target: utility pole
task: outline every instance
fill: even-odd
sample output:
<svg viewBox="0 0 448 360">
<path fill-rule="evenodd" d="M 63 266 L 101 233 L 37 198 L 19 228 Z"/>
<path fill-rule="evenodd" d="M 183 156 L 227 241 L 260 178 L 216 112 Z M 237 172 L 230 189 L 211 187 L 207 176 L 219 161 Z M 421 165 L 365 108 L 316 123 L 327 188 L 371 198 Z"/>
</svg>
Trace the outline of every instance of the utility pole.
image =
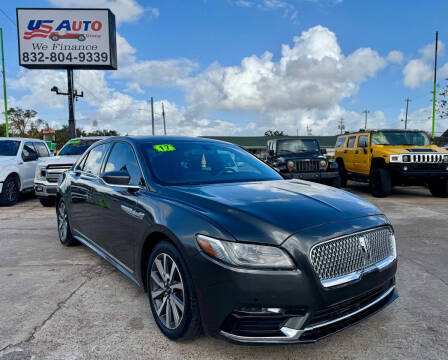
<svg viewBox="0 0 448 360">
<path fill-rule="evenodd" d="M 404 120 L 405 124 L 405 130 L 407 129 L 408 115 L 408 107 L 410 99 L 408 98 L 406 98 L 406 107 L 405 122 Z"/>
<path fill-rule="evenodd" d="M 435 51 L 434 70 L 434 78 L 433 97 L 433 104 L 432 123 L 432 139 L 434 139 L 435 133 L 435 120 L 436 100 L 436 91 L 437 71 L 437 62 L 438 42 L 438 31 L 436 31 Z"/>
<path fill-rule="evenodd" d="M 164 105 L 162 101 L 162 114 L 163 120 L 164 130 L 164 134 L 166 137 L 166 121 L 165 116 Z"/>
<path fill-rule="evenodd" d="M 151 110 L 152 126 L 152 133 L 153 137 L 155 135 L 155 131 L 154 116 L 153 98 L 152 96 L 150 100 L 151 102 Z"/>
<path fill-rule="evenodd" d="M 344 118 L 341 117 L 340 122 L 339 126 L 338 124 L 338 129 L 340 129 L 340 133 L 343 134 L 344 129 L 345 131 Z"/>
<path fill-rule="evenodd" d="M 58 95 L 68 96 L 69 118 L 69 135 L 68 133 L 70 139 L 76 137 L 76 131 L 74 111 L 74 100 L 77 100 L 78 97 L 83 97 L 83 90 L 79 95 L 77 91 L 78 90 L 74 90 L 73 81 L 73 69 L 69 68 L 67 72 L 68 92 L 63 92 L 59 91 L 58 87 L 54 86 L 50 90 Z"/>
<path fill-rule="evenodd" d="M 9 132 L 7 106 L 6 81 L 4 59 L 3 35 L 3 31 L 2 28 L 0 28 L 0 32 L 1 52 L 2 66 L 3 84 L 3 88 L 5 115 L 5 136 L 9 138 Z"/>
<path fill-rule="evenodd" d="M 366 110 L 362 112 L 365 114 L 365 123 L 364 130 L 367 130 L 367 119 L 368 115 L 370 112 L 369 110 Z"/>
<path fill-rule="evenodd" d="M 307 131 L 307 136 L 312 136 L 312 130 L 308 124 L 307 125 L 306 129 Z"/>
</svg>

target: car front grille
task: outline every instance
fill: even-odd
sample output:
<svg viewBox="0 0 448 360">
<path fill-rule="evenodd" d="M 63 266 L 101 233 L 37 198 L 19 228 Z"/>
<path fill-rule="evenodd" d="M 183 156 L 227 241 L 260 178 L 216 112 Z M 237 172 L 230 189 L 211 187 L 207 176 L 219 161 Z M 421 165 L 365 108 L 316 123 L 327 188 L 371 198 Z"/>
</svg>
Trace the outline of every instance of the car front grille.
<svg viewBox="0 0 448 360">
<path fill-rule="evenodd" d="M 296 160 L 296 168 L 298 172 L 307 172 L 318 171 L 319 169 L 319 164 L 320 160 L 310 159 L 312 160 L 309 159 L 305 160 Z"/>
<path fill-rule="evenodd" d="M 310 259 L 314 269 L 322 283 L 329 283 L 333 279 L 339 278 L 351 274 L 358 274 L 363 272 L 375 265 L 388 258 L 395 257 L 395 242 L 392 229 L 388 226 L 341 237 L 315 245 L 311 250 L 310 255 Z"/>
<path fill-rule="evenodd" d="M 62 165 L 50 165 L 47 167 L 46 174 L 46 180 L 51 183 L 57 183 L 59 178 L 60 174 L 71 168 L 73 166 L 70 164 L 66 164 Z"/>
<path fill-rule="evenodd" d="M 431 154 L 425 153 L 427 154 L 413 154 L 409 155 L 410 157 L 410 162 L 413 163 L 442 163 L 443 161 L 443 156 L 446 154 Z"/>
</svg>

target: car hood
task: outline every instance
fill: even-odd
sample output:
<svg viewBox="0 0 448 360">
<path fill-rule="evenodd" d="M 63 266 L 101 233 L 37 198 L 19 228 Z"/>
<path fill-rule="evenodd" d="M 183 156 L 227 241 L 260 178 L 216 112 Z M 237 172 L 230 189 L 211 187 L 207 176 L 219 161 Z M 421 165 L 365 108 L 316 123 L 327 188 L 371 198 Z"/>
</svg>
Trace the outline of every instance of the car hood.
<svg viewBox="0 0 448 360">
<path fill-rule="evenodd" d="M 432 149 L 434 154 L 435 153 L 444 153 L 448 151 L 444 149 L 436 146 L 431 145 L 427 146 L 415 146 L 405 145 L 395 146 L 379 145 L 381 146 L 375 145 L 378 147 L 384 149 L 390 154 L 400 154 L 407 153 L 411 154 L 413 153 L 417 153 L 422 150 L 422 153 L 427 153 L 428 149 Z M 409 151 L 410 148 L 413 151 Z M 428 152 L 429 155 L 432 152 Z"/>
<path fill-rule="evenodd" d="M 325 156 L 320 153 L 295 153 L 291 154 L 283 154 L 276 157 L 276 160 L 281 160 L 285 161 L 299 159 L 325 159 Z"/>
<path fill-rule="evenodd" d="M 291 235 L 307 228 L 338 221 L 381 214 L 375 206 L 359 197 L 347 192 L 327 186 L 299 180 L 276 180 L 258 182 L 218 184 L 195 186 L 181 186 L 169 188 L 172 198 L 182 202 L 202 212 L 233 235 L 239 241 L 274 244 L 278 245 Z"/>
<path fill-rule="evenodd" d="M 44 160 L 38 162 L 40 166 L 46 165 L 69 164 L 73 164 L 78 160 L 81 155 L 64 155 L 62 156 L 57 156 L 45 158 Z"/>
</svg>

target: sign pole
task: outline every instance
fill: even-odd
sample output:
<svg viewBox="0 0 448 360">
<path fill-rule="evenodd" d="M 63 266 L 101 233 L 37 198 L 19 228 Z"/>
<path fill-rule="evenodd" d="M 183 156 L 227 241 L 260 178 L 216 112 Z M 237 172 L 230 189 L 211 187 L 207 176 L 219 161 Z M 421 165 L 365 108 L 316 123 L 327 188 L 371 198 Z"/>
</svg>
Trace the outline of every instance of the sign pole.
<svg viewBox="0 0 448 360">
<path fill-rule="evenodd" d="M 74 100 L 73 79 L 73 69 L 69 68 L 67 70 L 68 92 L 68 97 L 69 119 L 69 138 L 71 139 L 76 137 L 75 117 L 74 112 Z"/>
<path fill-rule="evenodd" d="M 4 59 L 3 35 L 3 31 L 1 27 L 0 29 L 0 33 L 1 51 L 2 65 L 3 85 L 4 104 L 5 112 L 4 110 L 5 116 L 5 136 L 9 138 L 9 132 L 7 106 L 7 98 L 6 85 L 6 81 Z"/>
</svg>

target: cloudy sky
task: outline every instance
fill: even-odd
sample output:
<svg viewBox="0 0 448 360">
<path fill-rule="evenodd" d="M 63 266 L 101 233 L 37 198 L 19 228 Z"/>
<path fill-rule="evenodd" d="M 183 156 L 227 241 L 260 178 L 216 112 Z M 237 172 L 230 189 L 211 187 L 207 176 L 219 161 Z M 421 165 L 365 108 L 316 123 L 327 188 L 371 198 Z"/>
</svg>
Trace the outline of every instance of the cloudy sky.
<svg viewBox="0 0 448 360">
<path fill-rule="evenodd" d="M 1 0 L 0 25 L 4 31 L 8 93 L 8 105 L 36 109 L 42 118 L 57 128 L 67 122 L 67 99 L 49 91 L 53 85 L 66 90 L 66 73 L 53 70 L 28 70 L 18 65 L 15 7 L 107 7 L 114 12 L 117 22 L 118 71 L 75 70 L 75 87 L 85 95 L 76 104 L 77 126 L 87 129 L 102 128 L 116 129 L 123 134 L 149 134 L 151 130 L 149 97 L 155 97 L 156 133 L 162 133 L 161 102 L 165 106 L 168 134 L 184 135 L 261 135 L 268 129 L 282 130 L 291 135 L 305 134 L 308 125 L 315 136 L 336 134 L 339 119 L 344 118 L 347 129 L 354 130 L 364 126 L 364 110 L 370 110 L 368 127 L 402 127 L 406 97 L 411 98 L 409 116 L 410 128 L 430 129 L 431 97 L 435 30 L 439 30 L 439 84 L 444 87 L 448 73 L 448 59 L 445 51 L 447 2 L 439 0 L 136 0 Z M 442 132 L 448 128 L 448 119 L 439 119 L 435 131 Z"/>
</svg>

